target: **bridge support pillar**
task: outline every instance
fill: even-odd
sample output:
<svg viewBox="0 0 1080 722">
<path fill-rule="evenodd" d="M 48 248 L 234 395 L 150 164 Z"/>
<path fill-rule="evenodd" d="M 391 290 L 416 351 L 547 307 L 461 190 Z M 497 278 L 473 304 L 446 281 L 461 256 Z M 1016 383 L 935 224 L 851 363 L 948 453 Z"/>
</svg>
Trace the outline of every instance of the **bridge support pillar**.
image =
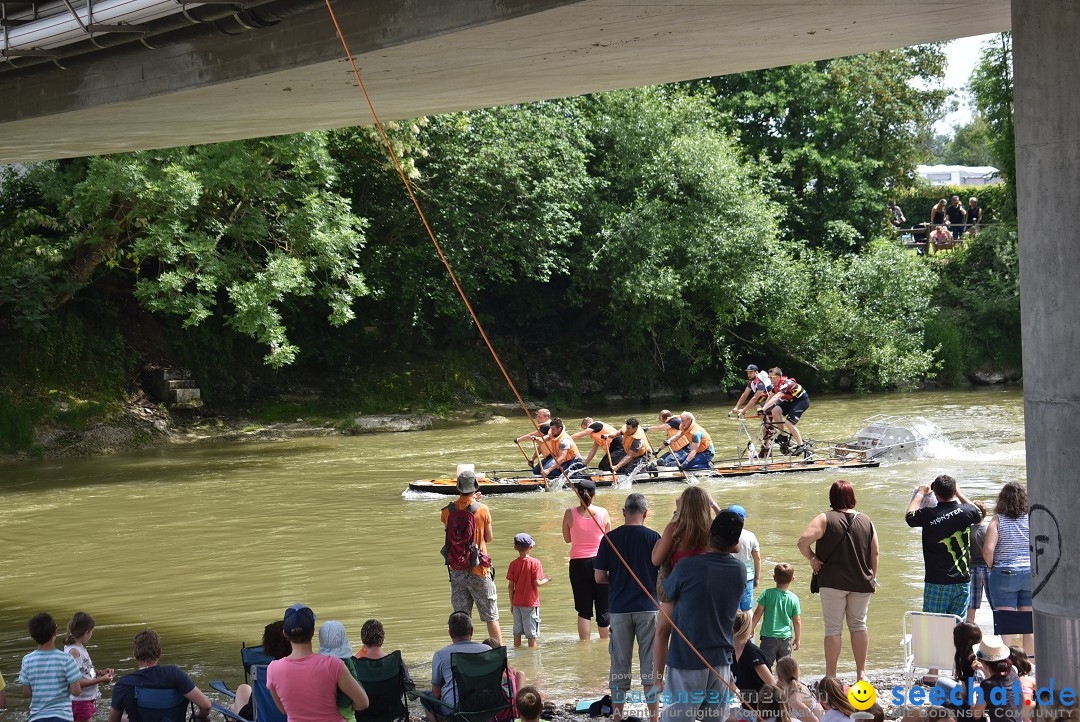
<svg viewBox="0 0 1080 722">
<path fill-rule="evenodd" d="M 1072 0 L 1012 0 L 1012 16 L 1014 60 L 1017 184 L 1019 223 L 1026 442 L 1032 555 L 1036 655 L 1039 686 L 1046 686 L 1052 677 L 1056 691 L 1068 686 L 1080 691 L 1080 463 L 1080 386 L 1074 374 L 1080 359 L 1080 170 L 1080 3 Z"/>
</svg>

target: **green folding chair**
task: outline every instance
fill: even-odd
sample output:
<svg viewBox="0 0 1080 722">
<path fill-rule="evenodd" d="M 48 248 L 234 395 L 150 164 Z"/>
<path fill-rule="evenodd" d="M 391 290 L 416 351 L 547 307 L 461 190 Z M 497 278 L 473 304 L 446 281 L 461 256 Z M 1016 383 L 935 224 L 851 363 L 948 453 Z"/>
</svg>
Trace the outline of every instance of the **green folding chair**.
<svg viewBox="0 0 1080 722">
<path fill-rule="evenodd" d="M 451 668 L 456 696 L 455 706 L 451 711 L 439 700 L 426 693 L 416 692 L 417 696 L 447 710 L 445 714 L 438 714 L 450 722 L 488 722 L 497 717 L 507 717 L 512 715 L 513 704 L 509 671 L 505 647 L 499 647 L 485 652 L 451 654 Z"/>
<path fill-rule="evenodd" d="M 378 659 L 363 658 L 354 660 L 355 676 L 364 688 L 369 700 L 369 707 L 355 713 L 356 722 L 392 722 L 396 720 L 408 720 L 407 694 L 412 686 L 406 684 L 403 665 L 400 651 L 395 651 L 382 658 Z"/>
</svg>

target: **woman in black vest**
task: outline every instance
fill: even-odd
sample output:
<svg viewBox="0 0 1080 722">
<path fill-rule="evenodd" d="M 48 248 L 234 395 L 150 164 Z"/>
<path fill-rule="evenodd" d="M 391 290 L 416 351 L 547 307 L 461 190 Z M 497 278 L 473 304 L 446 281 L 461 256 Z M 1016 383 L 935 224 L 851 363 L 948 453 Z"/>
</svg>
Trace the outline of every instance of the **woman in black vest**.
<svg viewBox="0 0 1080 722">
<path fill-rule="evenodd" d="M 831 510 L 817 515 L 797 542 L 800 551 L 811 564 L 820 591 L 825 627 L 824 647 L 826 660 L 826 676 L 835 677 L 842 644 L 842 626 L 846 617 L 858 679 L 865 679 L 868 634 L 866 620 L 870 596 L 875 592 L 879 553 L 878 540 L 873 524 L 866 515 L 854 510 L 856 502 L 851 484 L 843 479 L 832 483 L 829 494 Z"/>
</svg>

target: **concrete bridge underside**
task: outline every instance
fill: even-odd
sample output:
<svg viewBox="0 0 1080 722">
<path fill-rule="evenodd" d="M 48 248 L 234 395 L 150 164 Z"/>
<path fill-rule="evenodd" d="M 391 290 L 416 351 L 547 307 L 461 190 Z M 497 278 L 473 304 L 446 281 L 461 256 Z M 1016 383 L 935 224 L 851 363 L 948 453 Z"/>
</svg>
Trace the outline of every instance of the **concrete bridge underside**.
<svg viewBox="0 0 1080 722">
<path fill-rule="evenodd" d="M 381 117 L 393 119 L 731 73 L 1009 29 L 1009 0 L 693 0 L 337 0 L 334 7 Z M 0 163 L 56 158 L 210 142 L 370 123 L 370 116 L 357 89 L 324 4 L 298 1 L 276 3 L 287 10 L 278 24 L 228 37 L 207 25 L 153 38 L 154 51 L 135 43 L 63 60 L 64 71 L 49 63 L 13 69 L 0 65 Z"/>
</svg>

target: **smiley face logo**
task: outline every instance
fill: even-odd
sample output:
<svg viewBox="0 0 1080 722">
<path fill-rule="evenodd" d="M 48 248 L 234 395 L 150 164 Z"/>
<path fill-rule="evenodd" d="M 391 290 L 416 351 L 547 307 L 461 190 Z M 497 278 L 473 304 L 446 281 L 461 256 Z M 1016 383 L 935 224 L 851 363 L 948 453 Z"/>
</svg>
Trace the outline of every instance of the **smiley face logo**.
<svg viewBox="0 0 1080 722">
<path fill-rule="evenodd" d="M 848 689 L 848 699 L 852 706 L 857 710 L 863 711 L 868 709 L 876 702 L 876 690 L 872 685 L 865 681 L 859 681 Z"/>
</svg>

